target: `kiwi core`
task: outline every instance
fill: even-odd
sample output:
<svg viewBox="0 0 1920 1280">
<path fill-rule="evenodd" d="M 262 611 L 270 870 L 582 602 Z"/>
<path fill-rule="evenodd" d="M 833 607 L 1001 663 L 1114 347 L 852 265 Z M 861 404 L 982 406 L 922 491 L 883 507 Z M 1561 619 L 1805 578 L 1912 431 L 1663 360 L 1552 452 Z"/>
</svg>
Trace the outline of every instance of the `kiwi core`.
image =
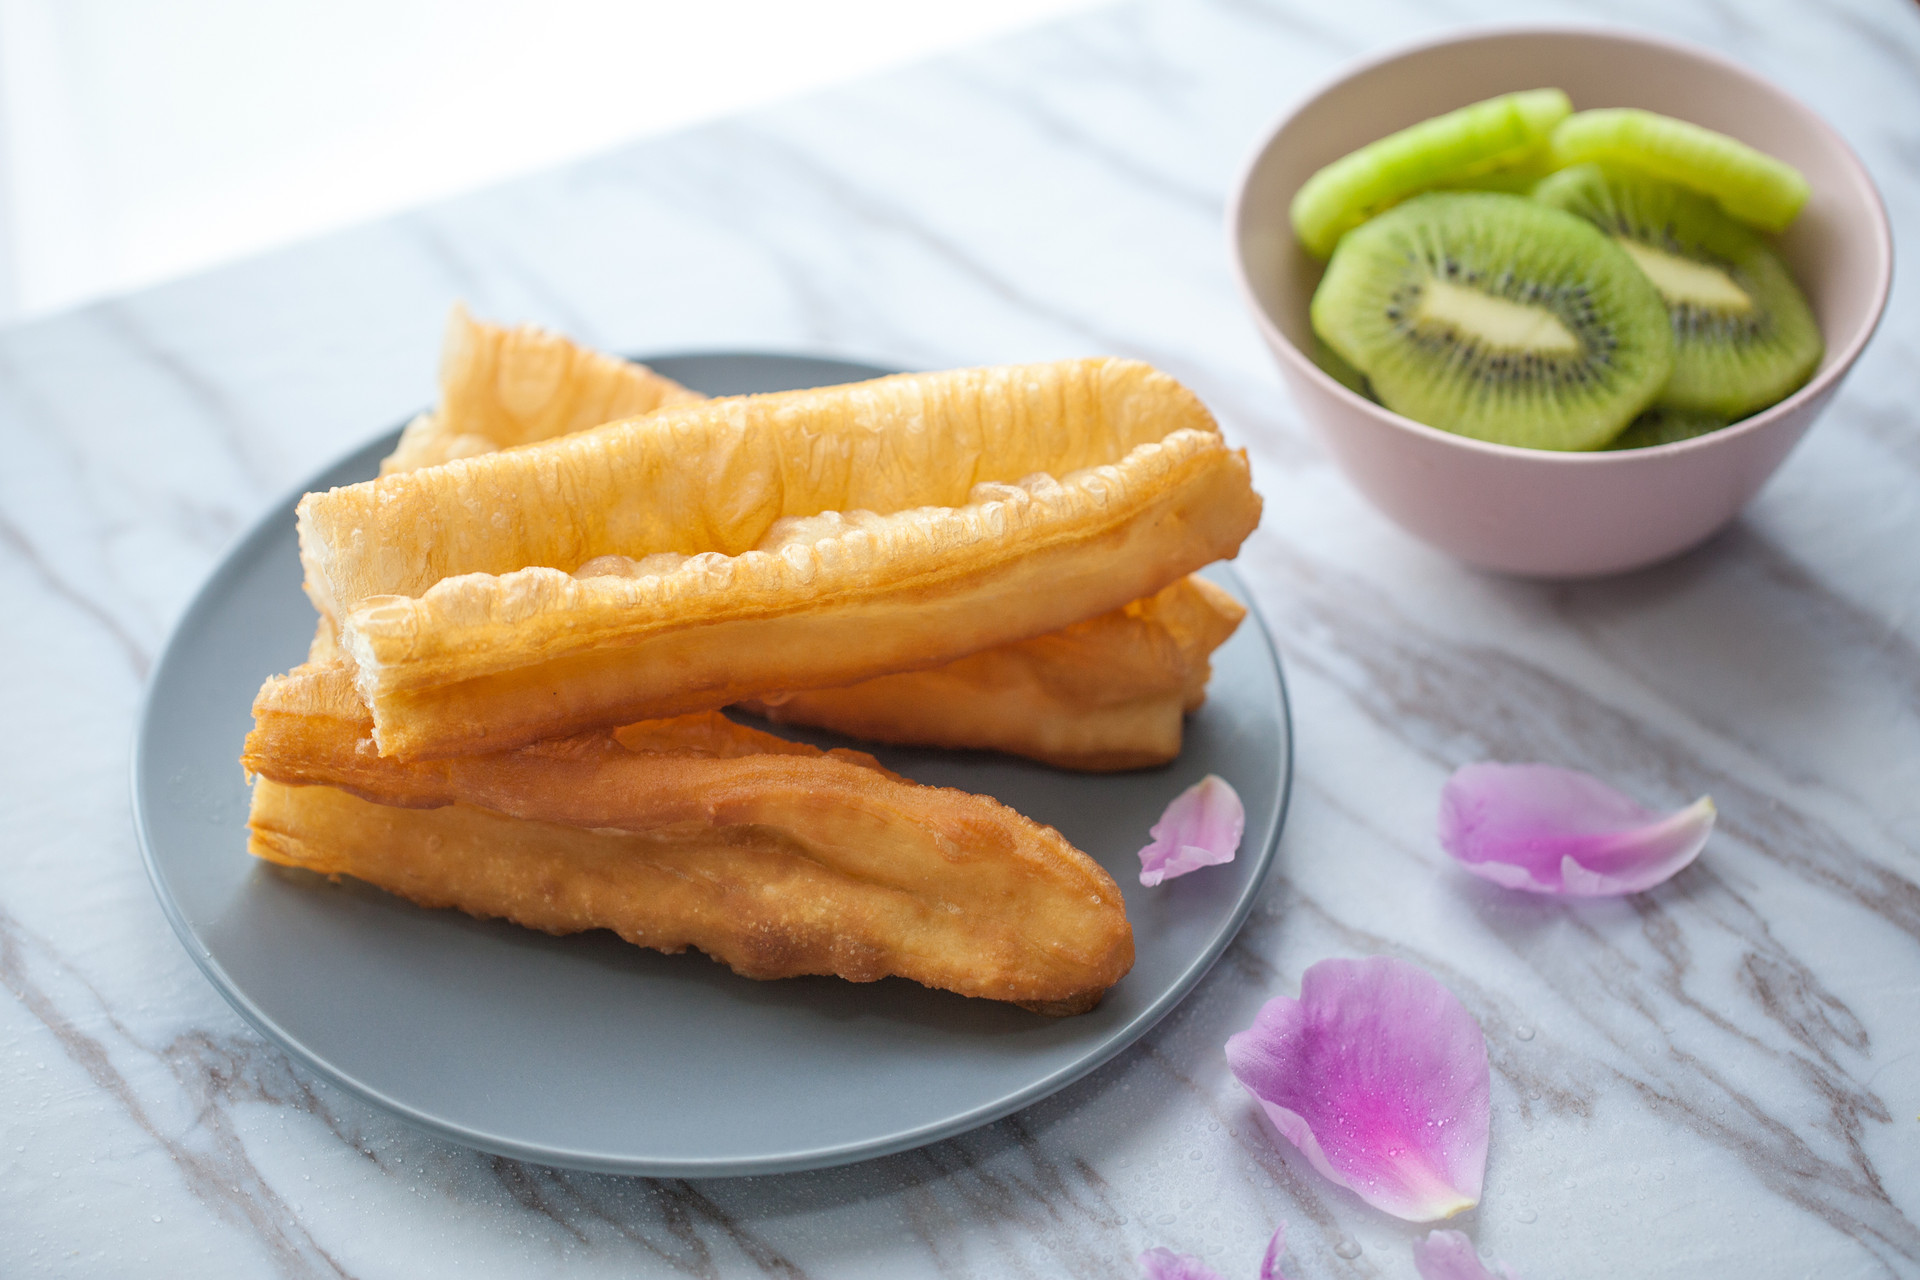
<svg viewBox="0 0 1920 1280">
<path fill-rule="evenodd" d="M 1669 253 L 1624 237 L 1615 240 L 1632 258 L 1670 306 L 1690 305 L 1705 310 L 1733 314 L 1743 314 L 1754 309 L 1754 300 L 1723 271 L 1710 265 Z"/>
<path fill-rule="evenodd" d="M 1548 308 L 1515 302 L 1435 276 L 1425 284 L 1413 316 L 1416 325 L 1445 328 L 1465 338 L 1475 339 L 1482 348 L 1552 354 L 1575 354 L 1581 350 L 1580 340 Z"/>
</svg>

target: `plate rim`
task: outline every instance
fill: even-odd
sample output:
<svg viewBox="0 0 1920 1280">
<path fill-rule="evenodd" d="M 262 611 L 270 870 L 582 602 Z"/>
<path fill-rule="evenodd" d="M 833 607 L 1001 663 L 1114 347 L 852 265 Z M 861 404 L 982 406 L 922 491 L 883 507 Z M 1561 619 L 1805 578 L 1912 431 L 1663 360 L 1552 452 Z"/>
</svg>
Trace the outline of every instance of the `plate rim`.
<svg viewBox="0 0 1920 1280">
<path fill-rule="evenodd" d="M 282 491 L 219 556 L 171 627 L 142 692 L 129 763 L 133 826 L 143 865 L 166 920 L 195 965 L 228 1005 L 258 1034 L 324 1080 L 381 1111 L 427 1133 L 468 1148 L 548 1166 L 624 1175 L 703 1178 L 752 1176 L 832 1168 L 915 1149 L 990 1124 L 1062 1090 L 1125 1053 L 1195 990 L 1239 933 L 1269 879 L 1289 812 L 1294 774 L 1294 738 L 1289 688 L 1272 632 L 1244 578 L 1225 559 L 1214 564 L 1237 587 L 1276 678 L 1282 762 L 1273 829 L 1240 896 L 1211 939 L 1154 1001 L 1087 1053 L 995 1100 L 914 1128 L 857 1142 L 761 1157 L 718 1157 L 708 1160 L 619 1157 L 529 1143 L 446 1120 L 393 1097 L 337 1066 L 282 1027 L 249 997 L 188 922 L 159 865 L 148 826 L 146 785 L 156 696 L 172 669 L 183 637 L 205 611 L 236 565 L 253 557 L 281 528 L 286 515 L 311 488 L 310 481 L 377 449 L 390 450 L 405 423 L 371 437 L 313 470 L 307 481 Z M 687 351 L 640 358 L 649 364 L 693 356 L 802 358 L 870 370 L 880 366 L 835 357 L 767 351 Z"/>
</svg>

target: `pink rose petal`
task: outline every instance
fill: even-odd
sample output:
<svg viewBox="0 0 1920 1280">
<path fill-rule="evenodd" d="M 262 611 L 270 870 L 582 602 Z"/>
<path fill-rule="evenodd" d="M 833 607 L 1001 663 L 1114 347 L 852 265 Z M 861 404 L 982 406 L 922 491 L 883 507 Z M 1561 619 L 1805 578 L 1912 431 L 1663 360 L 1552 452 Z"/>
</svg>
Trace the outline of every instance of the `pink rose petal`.
<svg viewBox="0 0 1920 1280">
<path fill-rule="evenodd" d="M 1422 1280 L 1519 1280 L 1512 1271 L 1502 1265 L 1497 1275 L 1482 1264 L 1469 1238 L 1459 1231 L 1435 1230 L 1423 1241 L 1416 1241 L 1413 1246 L 1415 1266 Z"/>
<path fill-rule="evenodd" d="M 1222 1280 L 1219 1274 L 1193 1255 L 1176 1254 L 1163 1247 L 1154 1247 L 1138 1255 L 1137 1263 L 1145 1280 Z"/>
<path fill-rule="evenodd" d="M 1653 813 L 1590 775 L 1546 765 L 1483 763 L 1462 767 L 1445 783 L 1440 802 L 1439 835 L 1443 848 L 1474 874 L 1506 887 L 1537 893 L 1589 897 L 1636 893 L 1664 882 L 1697 858 L 1712 829 L 1716 811 L 1709 797 L 1666 817 Z"/>
<path fill-rule="evenodd" d="M 1232 862 L 1243 835 L 1245 822 L 1244 806 L 1232 786 L 1216 775 L 1210 775 L 1172 800 L 1158 823 L 1151 828 L 1152 843 L 1140 851 L 1142 884 L 1149 887 L 1205 866 Z"/>
<path fill-rule="evenodd" d="M 1443 1218 L 1476 1205 L 1482 1189 L 1489 1137 L 1490 1089 L 1486 1045 L 1480 1027 L 1452 993 L 1423 969 L 1391 957 L 1321 961 L 1303 974 L 1300 1000 L 1278 997 L 1264 1005 L 1251 1028 L 1230 1038 L 1225 1047 L 1231 1071 L 1259 1100 L 1276 1127 L 1326 1177 L 1388 1213 L 1417 1222 Z"/>
<path fill-rule="evenodd" d="M 1283 1221 L 1277 1227 L 1264 1254 L 1259 1273 L 1259 1280 L 1289 1280 L 1279 1268 L 1279 1260 L 1285 1249 L 1286 1227 Z"/>
</svg>

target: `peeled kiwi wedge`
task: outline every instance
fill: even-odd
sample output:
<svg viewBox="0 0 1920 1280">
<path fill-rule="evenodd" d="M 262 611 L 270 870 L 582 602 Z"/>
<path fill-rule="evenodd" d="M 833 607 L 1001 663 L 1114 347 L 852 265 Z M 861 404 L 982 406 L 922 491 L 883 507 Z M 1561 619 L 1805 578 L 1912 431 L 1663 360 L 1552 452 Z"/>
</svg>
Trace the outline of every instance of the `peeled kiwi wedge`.
<svg viewBox="0 0 1920 1280">
<path fill-rule="evenodd" d="M 1775 403 L 1806 383 L 1825 350 L 1817 322 L 1784 263 L 1762 237 L 1723 212 L 1712 200 L 1675 184 L 1589 163 L 1562 171 L 1540 182 L 1533 198 L 1584 218 L 1614 239 L 1636 262 L 1656 287 L 1667 307 L 1674 339 L 1674 372 L 1655 402 L 1665 407 L 1730 421 Z"/>
<path fill-rule="evenodd" d="M 1443 186 L 1455 186 L 1480 175 L 1511 169 L 1543 156 L 1556 126 L 1572 112 L 1571 102 L 1561 89 L 1542 89 L 1502 95 L 1434 117 L 1375 141 L 1320 169 L 1298 190 L 1290 206 L 1291 222 L 1302 244 L 1317 258 L 1327 259 L 1342 236 L 1380 212 L 1419 192 Z"/>
<path fill-rule="evenodd" d="M 1513 194 L 1451 191 L 1419 194 L 1342 237 L 1311 303 L 1312 327 L 1335 352 L 1360 371 L 1385 407 L 1428 425 L 1494 443 L 1555 450 L 1588 450 L 1602 448 L 1657 396 L 1674 366 L 1671 329 L 1661 296 L 1626 251 L 1590 222 L 1549 205 Z"/>
<path fill-rule="evenodd" d="M 1556 124 L 1550 142 L 1551 165 L 1555 170 L 1592 162 L 1630 169 L 1688 188 L 1712 199 L 1736 219 L 1775 233 L 1789 225 L 1809 198 L 1810 187 L 1798 169 L 1726 135 L 1695 124 L 1640 109 L 1612 108 L 1583 111 L 1567 116 Z"/>
</svg>

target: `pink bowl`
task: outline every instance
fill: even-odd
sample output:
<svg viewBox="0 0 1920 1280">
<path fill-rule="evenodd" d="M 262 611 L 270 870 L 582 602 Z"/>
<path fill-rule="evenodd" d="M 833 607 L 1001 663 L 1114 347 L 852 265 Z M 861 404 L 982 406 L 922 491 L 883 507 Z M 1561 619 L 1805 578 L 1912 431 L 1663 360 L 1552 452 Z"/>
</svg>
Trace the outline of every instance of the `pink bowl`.
<svg viewBox="0 0 1920 1280">
<path fill-rule="evenodd" d="M 1229 231 L 1241 290 L 1296 400 L 1348 476 L 1367 497 L 1410 532 L 1472 565 L 1534 577 L 1581 577 L 1624 571 L 1669 557 L 1702 541 L 1733 518 L 1769 477 L 1835 393 L 1878 324 L 1892 281 L 1892 234 L 1879 194 L 1861 163 L 1839 136 L 1804 104 L 1751 72 L 1707 51 L 1620 29 L 1525 27 L 1476 31 L 1421 44 L 1362 63 L 1314 93 L 1275 124 L 1244 172 L 1229 211 Z M 1308 305 L 1323 269 L 1294 239 L 1287 210 L 1294 192 L 1316 169 L 1363 144 L 1423 119 L 1500 93 L 1541 87 L 1564 88 L 1577 107 L 1640 106 L 1723 131 L 1798 166 L 1812 185 L 1812 200 L 1778 244 L 1820 323 L 1827 351 L 1811 382 L 1788 399 L 1727 429 L 1677 444 L 1613 453 L 1558 453 L 1485 443 L 1415 423 L 1350 392 L 1312 363 Z"/>
</svg>

